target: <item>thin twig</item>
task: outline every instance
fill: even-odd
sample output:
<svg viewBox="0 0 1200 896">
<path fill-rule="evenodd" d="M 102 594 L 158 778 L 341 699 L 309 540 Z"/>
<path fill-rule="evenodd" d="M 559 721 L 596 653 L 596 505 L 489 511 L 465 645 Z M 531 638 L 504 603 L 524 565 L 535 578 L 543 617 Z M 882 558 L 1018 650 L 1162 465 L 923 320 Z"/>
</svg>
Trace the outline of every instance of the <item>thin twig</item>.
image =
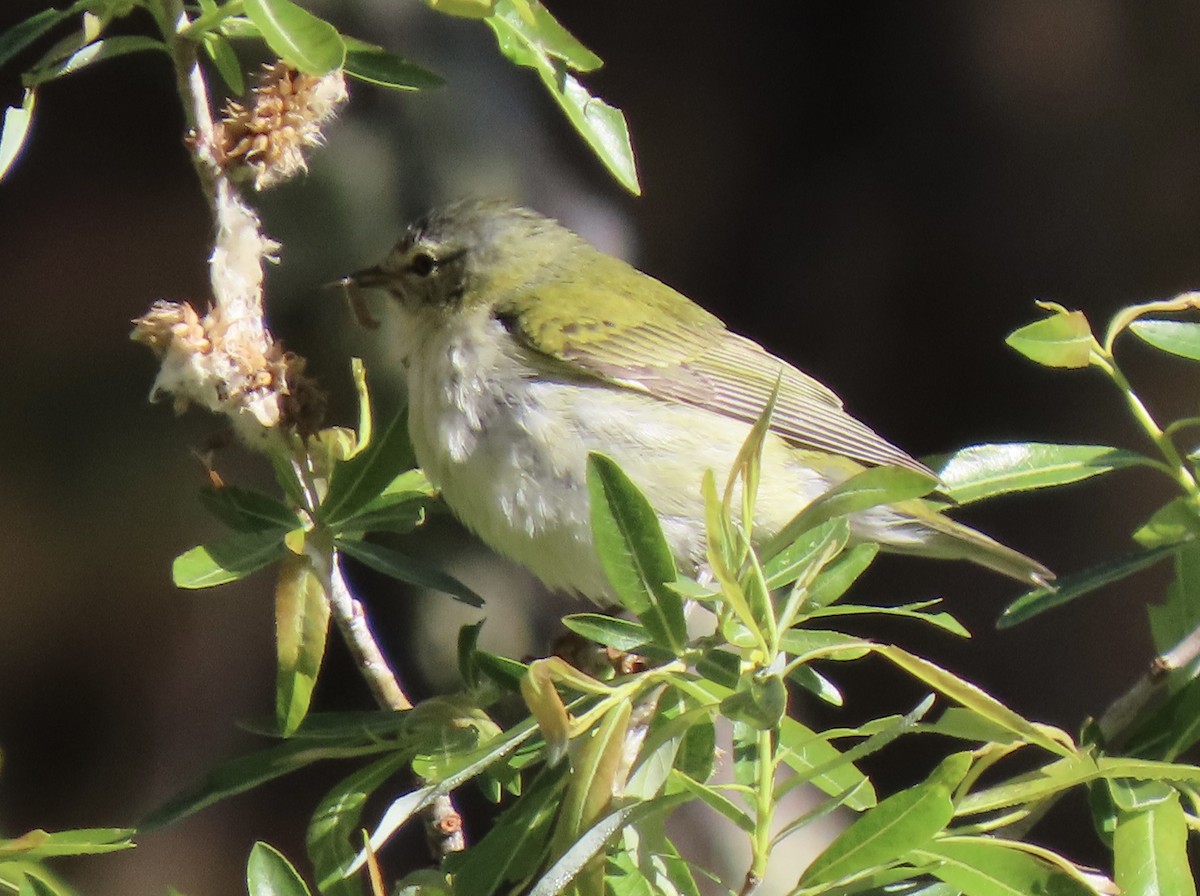
<svg viewBox="0 0 1200 896">
<path fill-rule="evenodd" d="M 1112 703 L 1098 721 L 1098 725 L 1107 745 L 1119 745 L 1128 737 L 1136 720 L 1148 710 L 1160 705 L 1168 696 L 1170 674 L 1200 661 L 1200 627 L 1197 627 L 1173 647 L 1155 658 L 1147 669 L 1128 691 Z"/>
</svg>

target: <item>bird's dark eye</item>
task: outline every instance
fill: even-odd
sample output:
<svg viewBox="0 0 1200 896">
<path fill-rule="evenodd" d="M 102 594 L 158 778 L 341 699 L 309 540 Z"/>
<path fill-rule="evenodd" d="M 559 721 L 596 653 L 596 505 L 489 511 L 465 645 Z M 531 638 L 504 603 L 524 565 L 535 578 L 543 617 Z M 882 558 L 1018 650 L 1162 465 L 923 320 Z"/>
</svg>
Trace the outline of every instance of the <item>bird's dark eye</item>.
<svg viewBox="0 0 1200 896">
<path fill-rule="evenodd" d="M 437 266 L 437 260 L 430 254 L 423 252 L 419 252 L 412 257 L 409 268 L 411 272 L 420 277 L 426 277 L 433 273 Z"/>
</svg>

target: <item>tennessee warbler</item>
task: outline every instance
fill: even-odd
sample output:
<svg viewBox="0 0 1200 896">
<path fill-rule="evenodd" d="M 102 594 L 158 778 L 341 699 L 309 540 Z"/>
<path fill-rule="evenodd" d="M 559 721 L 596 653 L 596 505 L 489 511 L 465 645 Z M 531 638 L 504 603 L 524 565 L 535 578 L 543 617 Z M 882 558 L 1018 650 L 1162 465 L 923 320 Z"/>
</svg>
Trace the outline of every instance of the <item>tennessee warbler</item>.
<svg viewBox="0 0 1200 896">
<path fill-rule="evenodd" d="M 655 507 L 679 568 L 688 575 L 704 569 L 705 513 L 700 480 L 708 468 L 723 482 L 746 436 L 779 383 L 776 403 L 764 449 L 754 531 L 756 541 L 767 541 L 817 496 L 869 465 L 887 465 L 929 471 L 847 413 L 832 390 L 743 337 L 676 291 L 616 258 L 604 254 L 556 222 L 529 210 L 491 201 L 468 200 L 442 207 L 413 224 L 382 263 L 344 278 L 348 286 L 383 289 L 390 294 L 407 375 L 409 430 L 418 461 L 455 515 L 491 547 L 530 569 L 544 584 L 611 605 L 614 598 L 593 547 L 586 479 L 586 455 L 595 450 L 614 458 Z M 1043 565 L 943 515 L 929 502 L 913 500 L 855 513 L 850 518 L 853 537 L 899 553 L 969 560 L 1028 583 L 1043 584 L 1054 576 Z"/>
</svg>

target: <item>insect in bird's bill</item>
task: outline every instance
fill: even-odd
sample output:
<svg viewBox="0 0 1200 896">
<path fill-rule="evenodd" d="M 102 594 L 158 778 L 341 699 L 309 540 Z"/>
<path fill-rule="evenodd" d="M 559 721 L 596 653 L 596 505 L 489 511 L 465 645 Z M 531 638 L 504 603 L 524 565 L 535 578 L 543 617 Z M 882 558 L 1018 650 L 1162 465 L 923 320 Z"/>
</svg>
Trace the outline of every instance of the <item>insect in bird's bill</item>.
<svg viewBox="0 0 1200 896">
<path fill-rule="evenodd" d="M 585 476 L 588 452 L 598 451 L 614 459 L 651 501 L 681 572 L 693 575 L 704 569 L 705 515 L 700 481 L 709 468 L 723 481 L 752 426 L 779 385 L 764 448 L 754 530 L 756 541 L 767 541 L 819 495 L 868 466 L 889 465 L 928 472 L 921 464 L 850 415 L 832 390 L 746 338 L 672 288 L 597 249 L 563 226 L 533 211 L 494 201 L 467 200 L 444 206 L 411 225 L 383 262 L 341 280 L 347 287 L 384 290 L 407 376 L 408 424 L 417 459 L 454 514 L 494 549 L 527 567 L 550 588 L 574 592 L 605 605 L 616 602 L 593 547 Z M 946 516 L 925 500 L 913 500 L 852 514 L 852 536 L 897 553 L 968 560 L 1030 584 L 1042 585 L 1054 577 L 1043 565 Z"/>
</svg>

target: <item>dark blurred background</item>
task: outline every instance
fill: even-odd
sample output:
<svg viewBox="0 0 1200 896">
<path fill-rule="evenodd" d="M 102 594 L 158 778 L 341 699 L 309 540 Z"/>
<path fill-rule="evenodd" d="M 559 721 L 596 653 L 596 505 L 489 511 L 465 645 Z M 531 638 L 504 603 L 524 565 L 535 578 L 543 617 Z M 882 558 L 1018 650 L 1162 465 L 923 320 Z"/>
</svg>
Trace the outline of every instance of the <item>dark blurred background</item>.
<svg viewBox="0 0 1200 896">
<path fill-rule="evenodd" d="M 1200 8 L 1196 4 L 1061 0 L 742 4 L 554 2 L 548 6 L 607 63 L 584 83 L 628 115 L 646 195 L 624 196 L 568 127 L 533 75 L 502 60 L 485 25 L 442 17 L 413 2 L 310 3 L 349 33 L 378 40 L 445 75 L 445 90 L 408 96 L 353 83 L 352 101 L 304 178 L 260 198 L 266 230 L 283 243 L 283 263 L 267 275 L 271 324 L 334 394 L 333 420 L 353 422 L 348 357 L 366 356 L 384 409 L 399 401 L 385 346 L 350 322 L 339 299 L 317 285 L 381 258 L 406 221 L 432 202 L 468 193 L 504 194 L 547 212 L 687 294 L 745 333 L 834 386 L 854 413 L 918 456 L 997 439 L 1140 444 L 1116 394 L 1093 373 L 1040 370 L 1003 346 L 1004 335 L 1036 316 L 1035 298 L 1081 308 L 1098 327 L 1119 306 L 1200 287 Z M 127 338 L 131 320 L 158 297 L 206 302 L 210 221 L 184 150 L 171 74 L 165 60 L 144 54 L 103 63 L 43 89 L 28 150 L 0 188 L 0 570 L 0 832 L 129 824 L 220 760 L 259 743 L 234 725 L 271 712 L 274 658 L 270 577 L 205 592 L 178 592 L 169 582 L 172 557 L 219 531 L 194 498 L 206 475 L 194 456 L 222 432 L 216 419 L 147 403 L 154 360 Z M 904 626 L 868 627 L 972 678 L 1030 716 L 1074 729 L 1128 686 L 1152 657 L 1143 605 L 1160 598 L 1166 577 L 1153 571 L 1035 623 L 996 634 L 993 619 L 1017 591 L 1010 582 L 966 566 L 883 561 L 862 585 L 865 597 L 896 602 L 941 595 L 976 635 L 967 643 Z M 261 837 L 300 858 L 306 812 L 347 767 L 286 780 L 142 839 L 136 852 L 60 865 L 87 894 L 163 893 L 169 883 L 194 896 L 241 892 L 246 852 Z M 1168 493 L 1161 481 L 1129 473 L 1055 493 L 1008 498 L 964 516 L 1063 573 L 1127 549 L 1129 533 Z M 453 689 L 446 651 L 459 624 L 479 617 L 351 568 L 385 643 L 418 695 Z M 547 597 L 440 520 L 421 539 L 491 599 L 485 643 L 512 656 L 543 650 L 553 611 L 583 608 Z M 849 711 L 834 714 L 798 697 L 797 709 L 838 725 L 913 707 L 922 691 L 879 665 L 844 672 Z M 1122 357 L 1153 410 L 1164 418 L 1195 413 L 1196 369 L 1160 360 L 1131 344 Z M 914 741 L 871 765 L 886 789 L 911 784 L 947 745 Z M 338 644 L 318 690 L 319 709 L 370 706 Z M 1100 860 L 1080 801 L 1055 815 L 1043 835 L 1081 860 Z M 226 481 L 266 484 L 265 464 L 233 447 L 214 460 Z M 0 73 L 0 99 L 19 102 L 18 67 Z M 7 0 L 0 29 L 42 4 Z"/>
</svg>

